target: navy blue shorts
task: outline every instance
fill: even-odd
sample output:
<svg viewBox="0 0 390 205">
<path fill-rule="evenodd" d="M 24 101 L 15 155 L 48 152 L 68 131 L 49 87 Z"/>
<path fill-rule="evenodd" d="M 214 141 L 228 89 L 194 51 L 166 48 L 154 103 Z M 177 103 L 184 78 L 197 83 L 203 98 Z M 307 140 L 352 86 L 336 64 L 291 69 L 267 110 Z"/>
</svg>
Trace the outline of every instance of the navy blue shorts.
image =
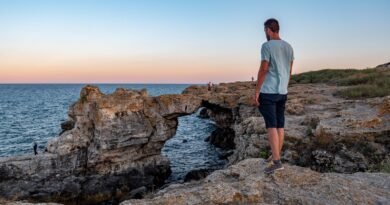
<svg viewBox="0 0 390 205">
<path fill-rule="evenodd" d="M 284 128 L 285 120 L 284 111 L 285 113 L 285 106 L 287 99 L 287 94 L 278 94 L 260 93 L 259 96 L 259 104 L 260 102 L 259 110 L 263 117 L 265 122 L 266 128 Z"/>
</svg>

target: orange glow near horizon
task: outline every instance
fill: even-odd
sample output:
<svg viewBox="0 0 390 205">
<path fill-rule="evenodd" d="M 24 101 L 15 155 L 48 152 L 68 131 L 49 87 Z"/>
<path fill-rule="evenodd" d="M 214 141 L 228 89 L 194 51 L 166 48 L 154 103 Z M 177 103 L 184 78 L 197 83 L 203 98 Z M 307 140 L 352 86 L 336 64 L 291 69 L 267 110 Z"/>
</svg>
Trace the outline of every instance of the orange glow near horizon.
<svg viewBox="0 0 390 205">
<path fill-rule="evenodd" d="M 216 83 L 222 82 L 245 81 L 251 80 L 252 75 L 256 80 L 259 67 L 258 59 L 251 55 L 252 59 L 247 58 L 223 59 L 222 57 L 209 59 L 193 58 L 163 58 L 153 57 L 145 59 L 139 58 L 129 59 L 119 58 L 88 58 L 82 59 L 40 58 L 36 56 L 22 59 L 14 58 L 8 58 L 7 61 L 0 61 L 0 83 L 186 83 L 206 83 L 210 81 Z M 331 62 L 335 65 L 313 61 L 309 59 L 305 59 L 305 64 L 313 67 L 319 65 L 323 68 L 331 68 L 331 66 L 342 65 L 342 62 Z M 317 70 L 321 68 L 315 69 L 304 68 L 301 61 L 294 62 L 293 74 L 299 73 L 311 70 Z M 340 68 L 352 68 L 357 65 L 347 64 Z"/>
<path fill-rule="evenodd" d="M 0 68 L 1 72 L 0 79 L 0 83 L 190 83 L 223 82 L 245 80 L 250 80 L 251 76 L 255 77 L 257 70 L 257 66 L 253 67 L 248 63 L 247 65 L 230 62 L 219 59 L 206 60 L 198 59 L 167 59 L 156 58 L 131 60 L 129 59 L 104 59 L 100 58 L 78 60 L 41 59 L 37 58 L 22 61 L 15 58 L 14 60 L 8 59 L 8 62 L 0 62 Z"/>
<path fill-rule="evenodd" d="M 266 41 L 263 22 L 269 18 L 277 18 L 280 24 L 280 37 L 292 45 L 295 57 L 293 74 L 327 68 L 361 68 L 371 67 L 388 62 L 390 50 L 390 27 L 383 25 L 388 25 L 390 0 L 374 3 L 367 1 L 350 1 L 336 2 L 304 0 L 290 4 L 280 1 L 227 1 L 223 0 L 205 1 L 85 1 L 62 0 L 52 1 L 47 0 L 37 1 L 20 0 L 22 1 L 0 1 L 0 83 L 184 83 L 188 84 L 214 82 L 250 81 L 253 76 L 256 80 L 260 62 L 260 47 Z M 372 33 L 380 28 L 380 32 Z"/>
</svg>

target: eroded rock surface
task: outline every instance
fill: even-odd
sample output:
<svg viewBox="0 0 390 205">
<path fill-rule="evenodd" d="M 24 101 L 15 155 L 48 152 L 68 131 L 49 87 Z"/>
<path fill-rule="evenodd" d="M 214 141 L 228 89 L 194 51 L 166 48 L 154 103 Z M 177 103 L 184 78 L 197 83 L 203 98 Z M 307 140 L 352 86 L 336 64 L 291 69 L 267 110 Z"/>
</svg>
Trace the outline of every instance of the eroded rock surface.
<svg viewBox="0 0 390 205">
<path fill-rule="evenodd" d="M 315 170 L 323 172 L 332 171 L 346 173 L 362 171 L 379 171 L 390 164 L 390 96 L 355 100 L 349 100 L 337 97 L 333 95 L 340 87 L 323 84 L 292 84 L 289 88 L 288 100 L 286 106 L 285 143 L 282 155 L 284 161 L 303 166 L 310 167 Z M 222 83 L 213 87 L 211 91 L 207 91 L 206 86 L 190 86 L 183 93 L 197 95 L 207 101 L 202 104 L 207 107 L 208 116 L 215 121 L 222 131 L 217 134 L 217 139 L 233 139 L 227 133 L 234 133 L 233 142 L 235 147 L 233 155 L 229 157 L 230 165 L 246 158 L 257 157 L 266 157 L 269 153 L 269 149 L 264 121 L 254 103 L 255 82 L 236 82 L 234 83 Z M 225 142 L 222 140 L 214 140 L 218 142 Z"/>
<path fill-rule="evenodd" d="M 178 123 L 177 117 L 195 112 L 201 104 L 201 100 L 197 97 L 192 95 L 163 95 L 155 97 L 148 96 L 146 90 L 137 91 L 135 90 L 117 89 L 113 94 L 105 95 L 96 86 L 87 86 L 81 90 L 80 99 L 69 108 L 69 123 L 63 123 L 61 135 L 50 140 L 47 145 L 47 153 L 37 155 L 0 158 L 0 194 L 2 198 L 14 200 L 27 199 L 34 201 L 50 201 L 63 202 L 67 204 L 92 204 L 104 201 L 117 201 L 125 199 L 131 191 L 141 188 L 153 189 L 162 185 L 171 172 L 168 159 L 161 155 L 161 150 L 165 142 L 175 134 Z"/>
<path fill-rule="evenodd" d="M 264 122 L 253 100 L 255 85 L 252 81 L 216 84 L 209 92 L 206 86 L 190 86 L 179 95 L 164 95 L 153 97 L 148 96 L 145 90 L 140 91 L 120 89 L 109 95 L 102 94 L 97 87 L 87 86 L 81 91 L 80 100 L 71 106 L 69 113 L 69 122 L 62 125 L 63 131 L 60 136 L 52 139 L 47 146 L 48 152 L 42 155 L 13 157 L 0 159 L 0 197 L 13 200 L 28 199 L 32 201 L 48 201 L 89 204 L 105 201 L 116 203 L 125 199 L 142 197 L 148 190 L 158 188 L 170 174 L 169 161 L 161 155 L 161 149 L 167 139 L 173 136 L 177 127 L 177 117 L 195 112 L 200 107 L 205 107 L 202 115 L 216 122 L 218 129 L 208 140 L 216 145 L 229 150 L 229 168 L 214 172 L 202 181 L 171 185 L 149 199 L 142 201 L 127 201 L 122 204 L 185 204 L 186 200 L 192 204 L 245 203 L 268 204 L 272 203 L 303 204 L 381 204 L 389 203 L 389 174 L 381 173 L 354 173 L 364 171 L 380 171 L 389 166 L 390 134 L 390 96 L 357 100 L 348 100 L 332 96 L 335 91 L 343 88 L 321 84 L 295 84 L 290 86 L 286 110 L 285 143 L 282 158 L 288 168 L 272 177 L 267 177 L 262 174 L 260 160 L 250 158 L 267 157 L 269 150 Z M 290 166 L 286 163 L 303 166 Z M 356 174 L 338 174 L 333 172 Z"/>
<path fill-rule="evenodd" d="M 335 205 L 358 204 L 386 204 L 390 203 L 390 174 L 380 173 L 362 173 L 348 174 L 326 173 L 319 173 L 306 168 L 295 166 L 285 165 L 285 169 L 277 172 L 272 175 L 266 175 L 262 172 L 265 165 L 264 160 L 258 158 L 256 159 L 246 159 L 223 170 L 218 170 L 214 172 L 201 181 L 181 184 L 174 184 L 158 192 L 148 199 L 123 201 L 121 205 L 175 205 L 232 204 L 324 204 Z"/>
</svg>

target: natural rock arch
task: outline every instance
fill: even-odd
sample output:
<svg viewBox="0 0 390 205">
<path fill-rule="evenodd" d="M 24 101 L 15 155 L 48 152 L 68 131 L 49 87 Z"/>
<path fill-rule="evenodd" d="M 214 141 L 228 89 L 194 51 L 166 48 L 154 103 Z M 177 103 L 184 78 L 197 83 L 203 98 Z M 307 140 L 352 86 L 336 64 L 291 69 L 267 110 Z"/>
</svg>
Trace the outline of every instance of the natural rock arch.
<svg viewBox="0 0 390 205">
<path fill-rule="evenodd" d="M 186 94 L 172 94 L 153 97 L 148 95 L 146 90 L 133 90 L 118 88 L 114 93 L 105 95 L 95 86 L 86 86 L 81 91 L 79 100 L 70 106 L 68 124 L 63 131 L 60 136 L 53 138 L 47 143 L 47 153 L 31 156 L 20 156 L 1 159 L 0 174 L 0 191 L 5 198 L 16 200 L 27 199 L 42 201 L 60 201 L 75 200 L 84 204 L 93 203 L 113 198 L 119 198 L 140 187 L 151 188 L 162 185 L 171 172 L 168 159 L 161 155 L 161 150 L 165 142 L 175 134 L 178 124 L 177 117 L 194 113 L 202 104 L 202 99 L 194 95 Z"/>
</svg>

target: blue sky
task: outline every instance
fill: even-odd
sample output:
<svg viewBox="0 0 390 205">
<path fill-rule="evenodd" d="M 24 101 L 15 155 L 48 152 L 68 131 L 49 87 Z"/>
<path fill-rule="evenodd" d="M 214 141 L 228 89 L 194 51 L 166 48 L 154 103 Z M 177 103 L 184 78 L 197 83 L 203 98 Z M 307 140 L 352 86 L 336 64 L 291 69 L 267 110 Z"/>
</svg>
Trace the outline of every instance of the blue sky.
<svg viewBox="0 0 390 205">
<path fill-rule="evenodd" d="M 163 82 L 192 83 L 212 81 L 218 82 L 227 81 L 247 80 L 256 75 L 258 69 L 260 45 L 264 42 L 263 23 L 267 18 L 273 17 L 279 20 L 281 27 L 280 36 L 294 47 L 295 54 L 294 73 L 325 68 L 366 68 L 390 61 L 390 0 L 360 0 L 320 1 L 298 0 L 294 1 L 230 0 L 186 0 L 179 1 L 135 0 L 122 1 L 114 0 L 57 1 L 44 0 L 0 0 L 0 69 L 2 76 L 0 82 Z"/>
</svg>

